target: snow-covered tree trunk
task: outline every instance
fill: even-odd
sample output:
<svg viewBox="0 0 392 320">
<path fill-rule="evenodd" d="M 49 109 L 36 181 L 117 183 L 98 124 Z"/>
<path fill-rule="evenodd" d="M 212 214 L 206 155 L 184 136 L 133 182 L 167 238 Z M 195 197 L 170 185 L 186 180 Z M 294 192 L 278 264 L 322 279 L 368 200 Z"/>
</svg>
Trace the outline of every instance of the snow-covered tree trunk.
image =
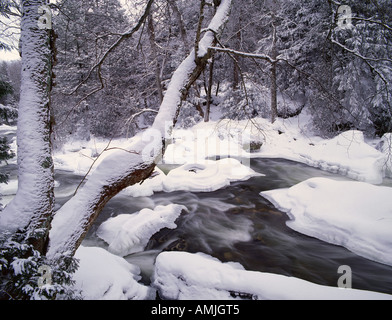
<svg viewBox="0 0 392 320">
<path fill-rule="evenodd" d="M 203 71 L 211 54 L 209 48 L 214 43 L 215 37 L 221 33 L 230 13 L 232 0 L 222 0 L 203 37 L 198 44 L 197 57 L 194 49 L 177 69 L 173 75 L 169 86 L 166 92 L 159 110 L 151 129 L 133 138 L 127 150 L 118 150 L 107 156 L 91 175 L 86 183 L 55 215 L 52 226 L 47 257 L 54 260 L 60 259 L 65 255 L 73 255 L 83 239 L 93 222 L 107 202 L 126 187 L 140 182 L 149 177 L 162 155 L 163 140 L 169 136 L 183 100 L 186 96 L 190 87 Z"/>
<path fill-rule="evenodd" d="M 21 37 L 22 71 L 17 138 L 18 146 L 17 152 L 18 160 L 18 190 L 16 196 L 0 215 L 0 229 L 22 234 L 23 240 L 31 244 L 42 253 L 47 242 L 50 224 L 52 218 L 54 203 L 54 190 L 53 166 L 50 133 L 51 135 L 50 97 L 52 68 L 51 64 L 52 56 L 48 15 L 43 8 L 48 1 L 40 0 L 22 0 L 23 12 L 21 24 Z"/>
</svg>

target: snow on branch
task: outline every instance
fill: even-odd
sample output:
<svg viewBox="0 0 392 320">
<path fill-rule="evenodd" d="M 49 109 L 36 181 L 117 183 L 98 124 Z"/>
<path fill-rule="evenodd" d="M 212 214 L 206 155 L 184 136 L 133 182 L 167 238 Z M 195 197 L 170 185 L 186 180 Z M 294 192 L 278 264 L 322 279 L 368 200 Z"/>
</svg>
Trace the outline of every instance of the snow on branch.
<svg viewBox="0 0 392 320">
<path fill-rule="evenodd" d="M 47 255 L 48 259 L 59 260 L 65 255 L 73 256 L 92 224 L 108 201 L 125 188 L 143 181 L 151 175 L 162 154 L 163 139 L 171 128 L 169 124 L 174 122 L 182 102 L 185 98 L 190 87 L 205 69 L 210 53 L 209 47 L 213 45 L 215 38 L 215 33 L 211 31 L 206 33 L 200 41 L 200 48 L 205 48 L 203 57 L 199 53 L 199 58 L 196 62 L 194 49 L 177 69 L 173 75 L 152 127 L 139 135 L 129 140 L 129 146 L 124 150 L 111 150 L 91 174 L 86 182 L 71 199 L 58 210 L 53 219 Z M 231 8 L 232 0 L 222 0 L 211 22 L 209 28 L 219 33 L 227 21 Z"/>
<path fill-rule="evenodd" d="M 228 53 L 235 55 L 251 58 L 256 59 L 261 59 L 266 61 L 272 64 L 276 63 L 283 59 L 274 59 L 267 55 L 263 54 L 256 54 L 243 52 L 227 48 L 215 47 L 209 47 L 210 50 L 221 52 Z"/>
<path fill-rule="evenodd" d="M 337 45 L 341 48 L 350 53 L 356 56 L 365 61 L 380 62 L 384 61 L 391 62 L 392 64 L 392 59 L 386 58 L 374 58 L 366 57 L 362 55 L 358 52 L 350 49 L 338 42 L 333 39 L 331 39 L 331 41 L 332 43 Z"/>
<path fill-rule="evenodd" d="M 116 48 L 125 40 L 133 36 L 133 34 L 137 32 L 141 27 L 144 23 L 148 16 L 152 5 L 155 0 L 149 0 L 147 4 L 143 14 L 135 26 L 126 32 L 120 35 L 120 36 L 102 56 L 96 63 L 89 71 L 87 75 L 69 94 L 70 95 L 74 94 L 83 84 L 87 82 L 94 70 L 98 69 L 100 74 L 100 69 L 102 65 L 110 53 Z M 101 84 L 103 87 L 103 83 L 101 80 Z"/>
<path fill-rule="evenodd" d="M 380 25 L 381 26 L 390 31 L 392 31 L 392 27 L 381 21 L 374 20 L 371 18 L 364 18 L 356 17 L 352 17 L 352 20 L 357 20 L 361 21 L 368 22 Z"/>
</svg>

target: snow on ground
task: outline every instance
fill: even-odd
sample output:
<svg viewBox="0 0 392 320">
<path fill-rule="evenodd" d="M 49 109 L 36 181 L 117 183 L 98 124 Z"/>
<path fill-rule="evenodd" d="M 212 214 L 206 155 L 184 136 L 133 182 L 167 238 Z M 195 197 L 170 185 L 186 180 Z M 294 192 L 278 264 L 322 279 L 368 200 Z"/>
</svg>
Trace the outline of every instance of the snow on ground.
<svg viewBox="0 0 392 320">
<path fill-rule="evenodd" d="M 343 289 L 318 285 L 301 279 L 274 274 L 251 271 L 246 271 L 240 264 L 231 262 L 223 263 L 212 257 L 201 253 L 195 254 L 183 252 L 163 252 L 157 257 L 153 284 L 157 289 L 161 298 L 183 300 L 197 299 L 204 300 L 230 300 L 236 298 L 242 298 L 264 300 L 373 300 L 392 300 L 392 295 L 352 289 Z"/>
<path fill-rule="evenodd" d="M 55 151 L 53 155 L 54 164 L 56 169 L 73 172 L 74 174 L 83 176 L 97 167 L 100 162 L 102 162 L 105 157 L 109 156 L 111 152 L 121 149 L 127 149 L 135 139 L 127 139 L 123 138 L 119 139 L 115 139 L 111 142 L 106 139 L 93 137 L 89 140 L 71 140 L 65 143 L 60 149 Z"/>
<path fill-rule="evenodd" d="M 79 267 L 73 278 L 76 282 L 75 289 L 81 292 L 83 299 L 88 300 L 146 300 L 155 298 L 155 291 L 150 287 L 145 286 L 139 283 L 140 278 L 140 268 L 129 263 L 121 257 L 116 256 L 101 248 L 87 247 L 80 246 L 75 255 L 75 259 L 79 259 Z"/>
<path fill-rule="evenodd" d="M 378 148 L 367 143 L 362 132 L 353 130 L 345 132 L 332 139 L 324 139 L 313 135 L 306 125 L 308 118 L 305 114 L 295 118 L 285 120 L 280 118 L 272 125 L 267 119 L 259 118 L 249 120 L 237 121 L 225 119 L 206 123 L 202 122 L 189 129 L 174 129 L 163 159 L 163 163 L 180 165 L 204 162 L 206 158 L 213 159 L 225 157 L 241 158 L 242 165 L 249 166 L 249 159 L 253 157 L 282 158 L 296 161 L 357 180 L 381 185 L 385 176 L 392 177 L 392 151 L 391 134 L 386 134 L 379 142 Z M 98 155 L 108 146 L 108 142 L 102 139 L 93 138 L 89 141 L 73 141 L 65 144 L 62 149 L 54 153 L 54 161 L 57 169 L 69 170 L 81 175 L 85 175 Z M 130 144 L 128 139 L 117 139 L 110 142 L 109 149 L 124 148 Z M 106 151 L 100 157 L 95 166 L 110 152 Z"/>
<path fill-rule="evenodd" d="M 181 205 L 172 204 L 165 206 L 157 206 L 154 210 L 148 209 L 144 209 L 137 213 L 131 214 L 121 214 L 102 223 L 97 231 L 97 235 L 109 244 L 108 250 L 113 253 L 118 255 L 123 256 L 138 252 L 143 251 L 152 235 L 164 228 L 174 229 L 178 226 L 174 222 L 186 208 Z"/>
<path fill-rule="evenodd" d="M 267 119 L 258 118 L 251 120 L 235 121 L 231 120 L 211 121 L 207 123 L 200 123 L 188 130 L 179 130 L 174 132 L 172 144 L 168 146 L 164 159 L 165 163 L 188 163 L 201 158 L 221 156 L 243 157 L 247 158 L 258 157 L 283 158 L 299 162 L 358 180 L 376 184 L 380 184 L 388 173 L 385 165 L 388 158 L 388 153 L 391 149 L 389 142 L 389 149 L 382 152 L 366 143 L 363 133 L 358 131 L 348 131 L 332 139 L 323 139 L 313 135 L 309 135 L 305 126 L 299 118 L 286 120 L 278 119 L 273 125 Z M 251 149 L 258 144 L 261 148 Z"/>
<path fill-rule="evenodd" d="M 176 164 L 180 166 L 166 175 L 159 168 L 155 168 L 155 176 L 123 191 L 131 196 L 148 196 L 160 191 L 188 190 L 193 191 L 212 191 L 227 185 L 234 180 L 245 180 L 257 174 L 249 168 L 249 159 L 253 157 L 282 158 L 300 162 L 364 182 L 340 182 L 319 178 L 308 180 L 289 189 L 267 191 L 261 194 L 293 218 L 287 225 L 298 231 L 346 247 L 356 253 L 371 259 L 392 265 L 392 242 L 390 234 L 392 215 L 390 207 L 391 188 L 377 187 L 370 184 L 380 184 L 385 176 L 392 177 L 392 137 L 389 133 L 371 145 L 367 143 L 362 133 L 357 131 L 348 131 L 332 139 L 323 139 L 312 134 L 306 127 L 306 114 L 297 118 L 286 120 L 279 119 L 273 124 L 263 118 L 243 121 L 226 120 L 203 122 L 187 130 L 175 129 L 163 160 L 164 164 Z M 163 253 L 158 256 L 154 283 L 164 297 L 184 299 L 189 298 L 223 299 L 230 298 L 232 292 L 245 293 L 261 299 L 329 299 L 366 299 L 391 297 L 357 290 L 343 290 L 315 285 L 299 279 L 244 270 L 238 263 L 222 263 L 208 256 L 182 253 Z M 145 299 L 154 298 L 150 289 L 137 283 L 139 271 L 120 257 L 116 257 L 102 249 L 81 247 L 77 253 L 77 258 L 82 260 L 75 278 L 78 287 L 87 299 Z M 120 216 L 107 221 L 101 227 L 101 235 L 110 245 L 113 252 L 123 255 L 143 249 L 153 233 L 164 227 L 175 227 L 174 222 L 182 210 L 176 205 L 170 208 L 144 209 L 137 214 Z M 92 165 L 96 166 L 116 149 L 129 147 L 130 139 L 116 139 L 110 142 L 102 139 L 92 139 L 88 141 L 75 141 L 67 143 L 54 154 L 55 167 L 84 176 Z M 4 191 L 12 194 L 18 185 L 11 181 Z M 233 158 L 218 160 L 227 156 L 238 157 L 240 161 Z M 93 164 L 105 148 L 109 149 Z"/>
<path fill-rule="evenodd" d="M 378 143 L 377 148 L 378 149 L 382 152 L 385 158 L 385 164 L 384 162 L 385 172 L 386 176 L 392 178 L 392 133 L 387 133 L 380 139 L 382 140 Z"/>
<path fill-rule="evenodd" d="M 392 265 L 392 208 L 391 204 L 392 194 L 392 188 L 388 187 L 375 186 L 367 183 L 352 181 L 336 181 L 324 178 L 312 178 L 287 189 L 273 190 L 260 193 L 261 195 L 270 201 L 279 209 L 287 213 L 291 219 L 286 225 L 298 232 L 338 245 L 344 246 L 351 251 L 366 258 L 390 265 Z"/>
</svg>

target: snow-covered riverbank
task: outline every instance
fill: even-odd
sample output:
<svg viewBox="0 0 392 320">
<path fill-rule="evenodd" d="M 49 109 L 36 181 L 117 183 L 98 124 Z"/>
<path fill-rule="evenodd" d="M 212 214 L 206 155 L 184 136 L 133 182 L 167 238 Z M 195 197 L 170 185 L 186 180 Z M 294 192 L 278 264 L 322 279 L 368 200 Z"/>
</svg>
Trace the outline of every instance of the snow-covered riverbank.
<svg viewBox="0 0 392 320">
<path fill-rule="evenodd" d="M 357 131 L 349 131 L 331 139 L 324 139 L 310 134 L 303 125 L 303 118 L 279 120 L 273 125 L 263 119 L 239 122 L 227 120 L 199 124 L 189 130 L 175 130 L 163 160 L 164 164 L 175 164 L 180 166 L 168 174 L 157 168 L 155 176 L 142 184 L 133 186 L 123 191 L 124 196 L 148 196 L 158 192 L 166 192 L 186 190 L 207 192 L 225 187 L 234 181 L 245 180 L 260 174 L 249 168 L 249 158 L 285 158 L 339 174 L 346 180 L 353 179 L 357 181 L 338 182 L 330 179 L 316 179 L 305 181 L 289 189 L 271 190 L 261 194 L 281 210 L 288 213 L 291 220 L 288 225 L 297 231 L 332 243 L 344 246 L 356 253 L 373 260 L 392 265 L 391 239 L 389 231 L 392 218 L 392 208 L 389 204 L 392 188 L 374 186 L 381 184 L 389 184 L 388 178 L 392 174 L 391 135 L 386 135 L 383 139 L 366 141 L 362 133 Z M 140 270 L 122 258 L 105 251 L 81 247 L 76 256 L 82 261 L 75 277 L 77 286 L 87 299 L 152 299 L 157 289 L 163 297 L 193 299 L 199 297 L 195 292 L 204 291 L 203 298 L 230 298 L 230 292 L 244 293 L 258 298 L 287 299 L 329 298 L 338 299 L 392 299 L 391 296 L 353 290 L 342 291 L 338 289 L 314 285 L 299 279 L 243 270 L 238 264 L 224 264 L 208 256 L 182 253 L 174 254 L 163 253 L 158 256 L 159 268 L 155 271 L 153 287 L 138 284 Z M 56 169 L 68 170 L 80 175 L 85 175 L 94 163 L 96 167 L 109 152 L 101 152 L 108 147 L 108 142 L 100 139 L 93 139 L 89 141 L 74 141 L 66 144 L 53 155 Z M 138 219 L 138 230 L 132 229 L 132 234 L 138 235 L 137 241 L 128 241 L 130 230 L 125 230 L 127 222 L 105 224 L 105 235 L 119 235 L 119 227 L 122 233 L 119 254 L 134 252 L 135 244 L 140 251 L 155 231 L 166 226 L 176 227 L 173 220 L 180 213 L 175 210 L 175 215 L 165 222 L 161 213 L 156 215 L 157 221 L 152 221 L 153 214 L 141 222 L 142 212 L 134 214 Z M 197 288 L 184 295 L 179 294 L 183 285 L 189 286 L 189 280 L 200 277 L 200 283 L 191 283 Z M 111 141 L 109 148 L 120 148 L 127 143 L 125 139 Z M 5 193 L 12 194 L 17 185 L 14 180 L 7 186 L 1 186 Z M 270 286 L 263 288 L 257 284 L 265 280 L 272 281 Z M 103 266 L 90 273 L 93 264 Z M 228 155 L 238 159 L 220 160 Z M 116 238 L 102 237 L 112 243 Z M 172 258 L 177 264 L 165 263 Z M 175 279 L 170 279 L 169 274 L 175 275 Z M 102 153 L 101 157 L 96 161 L 96 156 Z"/>
</svg>

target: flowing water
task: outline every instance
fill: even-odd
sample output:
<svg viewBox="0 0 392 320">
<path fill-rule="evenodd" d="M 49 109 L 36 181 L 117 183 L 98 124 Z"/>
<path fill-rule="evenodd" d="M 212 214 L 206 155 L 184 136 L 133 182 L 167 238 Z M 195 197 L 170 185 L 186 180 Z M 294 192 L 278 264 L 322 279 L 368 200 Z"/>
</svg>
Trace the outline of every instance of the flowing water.
<svg viewBox="0 0 392 320">
<path fill-rule="evenodd" d="M 392 294 L 392 267 L 377 263 L 358 256 L 342 247 L 329 244 L 314 238 L 297 233 L 286 226 L 287 215 L 275 209 L 269 202 L 259 195 L 260 191 L 289 187 L 312 177 L 327 177 L 335 179 L 347 179 L 302 164 L 280 159 L 252 159 L 251 168 L 266 175 L 252 178 L 247 181 L 233 183 L 228 187 L 212 192 L 195 192 L 178 191 L 170 193 L 157 193 L 150 197 L 142 197 L 134 198 L 121 194 L 111 200 L 97 219 L 83 243 L 86 246 L 98 246 L 107 248 L 107 244 L 96 236 L 95 232 L 101 223 L 110 217 L 120 214 L 133 213 L 144 208 L 151 208 L 172 203 L 185 205 L 187 209 L 176 221 L 178 226 L 175 230 L 163 229 L 152 237 L 144 251 L 124 257 L 127 261 L 140 266 L 144 283 L 148 284 L 153 271 L 155 258 L 163 250 L 179 250 L 193 253 L 204 252 L 221 260 L 239 262 L 248 270 L 274 273 L 298 277 L 321 285 L 336 286 L 339 278 L 338 268 L 343 265 L 351 266 L 353 278 L 352 282 L 353 288 L 382 292 Z M 56 171 L 56 199 L 58 207 L 71 197 L 81 178 L 66 171 Z M 12 169 L 11 178 L 15 178 L 15 168 Z M 167 172 L 171 167 L 160 167 Z"/>
<path fill-rule="evenodd" d="M 132 213 L 146 207 L 153 208 L 158 205 L 166 205 L 172 203 L 185 205 L 188 209 L 176 221 L 178 226 L 175 230 L 164 229 L 153 236 L 144 252 L 133 254 L 125 257 L 126 261 L 141 266 L 144 283 L 149 283 L 155 257 L 163 250 L 179 250 L 193 253 L 204 252 L 223 261 L 233 261 L 241 263 L 247 270 L 276 273 L 300 278 L 323 285 L 336 286 L 339 278 L 338 268 L 343 265 L 351 266 L 353 276 L 352 283 L 354 288 L 388 293 L 392 294 L 392 267 L 377 263 L 358 256 L 342 247 L 329 244 L 314 238 L 306 236 L 292 230 L 286 226 L 287 215 L 275 209 L 272 204 L 259 195 L 260 191 L 289 187 L 312 177 L 326 177 L 343 180 L 347 179 L 302 164 L 280 159 L 254 159 L 251 163 L 252 168 L 266 176 L 252 178 L 248 181 L 232 183 L 229 187 L 212 192 L 202 193 L 180 191 L 169 193 L 157 193 L 150 197 L 131 198 L 121 195 L 113 199 L 104 210 L 85 240 L 85 245 L 96 245 L 107 247 L 105 243 L 96 237 L 95 232 L 99 225 L 109 217 L 126 213 Z"/>
</svg>

